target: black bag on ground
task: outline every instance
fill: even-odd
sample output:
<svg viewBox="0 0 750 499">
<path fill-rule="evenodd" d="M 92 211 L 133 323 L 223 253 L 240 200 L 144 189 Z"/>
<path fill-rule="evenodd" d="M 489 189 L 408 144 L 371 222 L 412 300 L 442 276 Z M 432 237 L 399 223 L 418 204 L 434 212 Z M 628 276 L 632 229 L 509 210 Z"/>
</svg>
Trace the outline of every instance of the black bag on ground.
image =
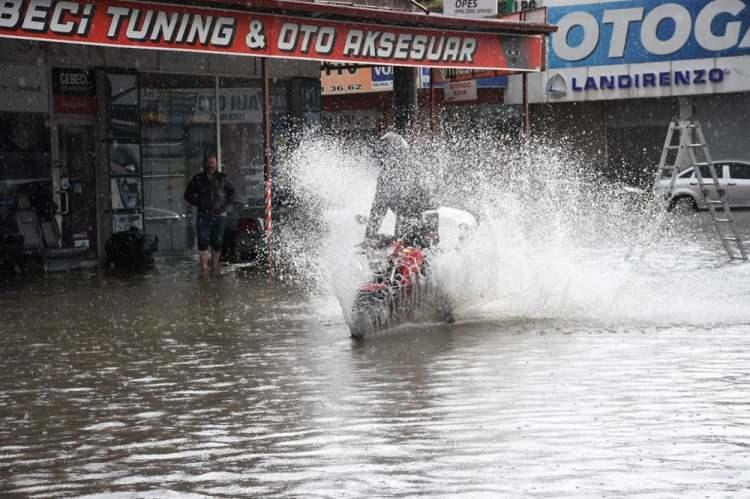
<svg viewBox="0 0 750 499">
<path fill-rule="evenodd" d="M 139 268 L 151 266 L 154 262 L 153 254 L 158 250 L 158 237 L 145 234 L 136 227 L 132 227 L 127 231 L 114 234 L 108 239 L 105 246 L 107 261 L 108 265 L 113 265 L 117 268 Z"/>
</svg>

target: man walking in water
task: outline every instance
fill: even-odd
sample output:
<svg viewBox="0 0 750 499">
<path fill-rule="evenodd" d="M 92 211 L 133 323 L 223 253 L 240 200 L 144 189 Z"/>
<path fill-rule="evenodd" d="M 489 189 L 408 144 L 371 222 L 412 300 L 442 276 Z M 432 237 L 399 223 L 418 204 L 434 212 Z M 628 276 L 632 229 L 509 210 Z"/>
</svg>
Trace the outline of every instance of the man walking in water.
<svg viewBox="0 0 750 499">
<path fill-rule="evenodd" d="M 226 227 L 227 213 L 232 205 L 235 195 L 235 189 L 226 178 L 225 174 L 218 171 L 218 162 L 216 154 L 210 154 L 206 159 L 203 171 L 192 178 L 187 187 L 183 198 L 198 209 L 197 228 L 198 247 L 200 255 L 200 263 L 202 271 L 208 271 L 210 266 L 216 271 L 219 267 L 224 232 Z"/>
</svg>

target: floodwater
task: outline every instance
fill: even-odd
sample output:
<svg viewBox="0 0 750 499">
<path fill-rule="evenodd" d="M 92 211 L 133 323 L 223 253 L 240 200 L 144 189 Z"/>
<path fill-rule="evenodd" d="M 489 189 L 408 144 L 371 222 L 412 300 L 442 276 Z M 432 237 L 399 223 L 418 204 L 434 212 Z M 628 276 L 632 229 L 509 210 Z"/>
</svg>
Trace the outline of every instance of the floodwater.
<svg viewBox="0 0 750 499">
<path fill-rule="evenodd" d="M 134 277 L 85 272 L 5 281 L 0 296 L 2 327 L 0 386 L 0 493 L 9 497 L 493 497 L 747 497 L 750 489 L 750 264 L 728 264 L 705 235 L 705 243 L 676 255 L 687 266 L 669 267 L 665 255 L 657 255 L 629 279 L 692 283 L 653 307 L 643 301 L 643 315 L 623 313 L 601 320 L 600 289 L 571 291 L 566 298 L 575 314 L 562 316 L 558 303 L 547 313 L 525 315 L 506 311 L 459 311 L 457 324 L 414 327 L 357 342 L 350 339 L 336 298 L 267 282 L 252 272 L 225 269 L 221 277 L 201 277 L 193 261 L 162 262 L 155 270 Z M 590 307 L 583 306 L 579 295 L 588 293 Z M 623 258 L 610 255 L 609 268 Z M 637 303 L 638 297 L 626 296 L 625 303 Z"/>
<path fill-rule="evenodd" d="M 663 498 L 750 497 L 750 263 L 729 263 L 705 215 L 663 218 L 610 190 L 573 178 L 568 164 L 543 150 L 505 184 L 484 179 L 455 197 L 489 200 L 482 223 L 463 249 L 438 255 L 430 265 L 442 290 L 453 300 L 457 323 L 414 325 L 359 341 L 351 341 L 343 316 L 363 275 L 353 271 L 352 249 L 363 233 L 353 214 L 367 212 L 374 188 L 374 176 L 364 185 L 360 158 L 323 144 L 304 155 L 301 184 L 323 193 L 327 232 L 316 233 L 303 223 L 301 232 L 325 240 L 314 256 L 279 224 L 275 241 L 286 269 L 271 283 L 253 271 L 226 267 L 220 277 L 201 276 L 193 260 L 162 261 L 154 270 L 134 276 L 88 272 L 4 279 L 0 287 L 0 493 L 1 497 L 92 497 L 112 499 L 180 497 L 369 498 L 378 497 Z M 460 147 L 442 151 L 445 165 L 465 168 L 459 157 L 505 157 L 481 144 L 473 156 Z M 738 214 L 740 233 L 750 239 L 750 212 Z M 529 170 L 545 179 L 530 182 Z M 480 192 L 482 184 L 501 187 Z"/>
</svg>

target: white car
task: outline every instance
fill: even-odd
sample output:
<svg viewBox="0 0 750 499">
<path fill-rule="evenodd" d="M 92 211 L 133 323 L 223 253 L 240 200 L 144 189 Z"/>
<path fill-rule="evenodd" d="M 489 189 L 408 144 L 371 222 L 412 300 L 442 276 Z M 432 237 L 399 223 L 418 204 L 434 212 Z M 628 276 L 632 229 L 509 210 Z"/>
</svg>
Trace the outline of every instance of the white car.
<svg viewBox="0 0 750 499">
<path fill-rule="evenodd" d="M 726 198 L 731 208 L 750 208 L 750 162 L 742 160 L 721 160 L 713 162 L 720 188 L 726 190 Z M 690 167 L 678 174 L 670 198 L 669 209 L 678 208 L 697 210 L 698 209 L 708 209 L 695 174 L 694 167 Z M 662 175 L 655 184 L 654 189 L 656 194 L 668 195 L 671 179 L 669 172 L 661 172 Z M 700 171 L 705 183 L 713 184 L 708 166 L 702 166 Z"/>
</svg>

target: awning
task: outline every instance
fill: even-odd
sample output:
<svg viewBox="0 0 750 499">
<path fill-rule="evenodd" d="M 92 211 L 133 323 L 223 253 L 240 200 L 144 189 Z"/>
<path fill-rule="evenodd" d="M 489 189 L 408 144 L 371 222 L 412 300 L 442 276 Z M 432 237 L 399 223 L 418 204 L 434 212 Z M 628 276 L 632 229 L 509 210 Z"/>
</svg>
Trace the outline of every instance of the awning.
<svg viewBox="0 0 750 499">
<path fill-rule="evenodd" d="M 454 18 L 441 15 L 282 0 L 199 2 L 192 4 L 143 1 L 74 0 L 54 2 L 50 0 L 15 1 L 0 2 L 0 37 L 120 47 L 326 61 L 330 62 L 447 68 L 489 69 L 512 72 L 539 71 L 543 67 L 544 36 L 556 28 L 544 23 L 510 20 Z"/>
</svg>

